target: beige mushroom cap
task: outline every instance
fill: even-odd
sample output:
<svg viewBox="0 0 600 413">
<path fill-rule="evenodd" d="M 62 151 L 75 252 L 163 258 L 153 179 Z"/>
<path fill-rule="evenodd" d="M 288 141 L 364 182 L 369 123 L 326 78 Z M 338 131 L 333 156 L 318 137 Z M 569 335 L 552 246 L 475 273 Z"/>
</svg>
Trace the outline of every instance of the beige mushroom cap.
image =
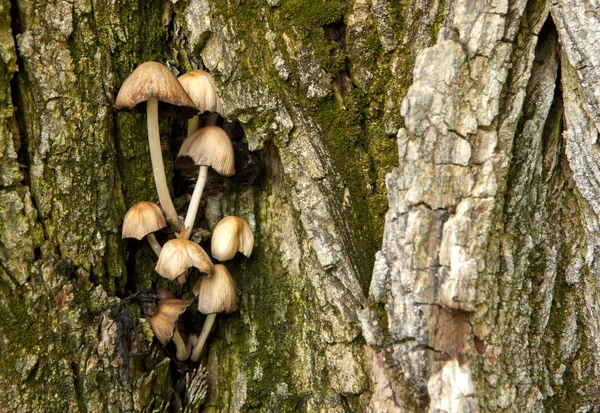
<svg viewBox="0 0 600 413">
<path fill-rule="evenodd" d="M 194 103 L 190 98 L 175 76 L 168 68 L 161 64 L 156 62 L 145 62 L 137 67 L 124 82 L 119 91 L 115 104 L 117 109 L 129 109 L 138 108 L 138 105 L 145 106 L 144 103 L 151 97 L 155 97 L 158 101 L 179 107 L 178 114 L 188 118 L 195 115 L 195 107 Z M 161 108 L 165 109 L 164 104 Z"/>
<path fill-rule="evenodd" d="M 173 239 L 166 242 L 162 248 L 155 270 L 162 276 L 171 280 L 175 279 L 181 275 L 190 267 L 194 267 L 204 273 L 211 274 L 215 271 L 211 260 L 207 253 L 197 244 L 191 241 L 179 238 L 181 239 Z"/>
<path fill-rule="evenodd" d="M 122 238 L 135 238 L 139 240 L 143 239 L 145 236 L 166 226 L 166 223 L 164 215 L 160 207 L 154 203 L 145 201 L 142 201 L 135 204 L 128 210 L 124 218 L 122 233 Z"/>
<path fill-rule="evenodd" d="M 188 156 L 193 159 L 196 165 L 202 165 L 209 166 L 216 170 L 219 174 L 229 177 L 235 174 L 235 161 L 232 142 L 226 132 L 218 126 L 206 126 L 189 135 L 183 143 L 178 155 L 179 157 Z"/>
<path fill-rule="evenodd" d="M 152 316 L 146 318 L 154 334 L 164 347 L 171 339 L 179 317 L 194 300 L 181 300 L 173 297 L 176 297 L 169 292 L 171 298 L 164 298 L 169 295 L 163 294 L 161 295 L 161 289 L 156 294 L 159 299 L 159 302 L 157 312 Z"/>
<path fill-rule="evenodd" d="M 200 70 L 193 70 L 177 78 L 193 102 L 200 113 L 207 111 L 215 112 L 223 116 L 223 111 L 221 103 L 216 91 L 216 87 L 212 76 L 207 72 Z"/>
<path fill-rule="evenodd" d="M 212 256 L 220 261 L 226 261 L 233 258 L 238 251 L 248 257 L 251 255 L 254 244 L 254 236 L 247 222 L 241 218 L 234 216 L 227 216 L 219 222 L 213 231 L 211 242 L 211 250 Z"/>
<path fill-rule="evenodd" d="M 198 296 L 198 310 L 204 314 L 223 312 L 229 313 L 237 310 L 237 296 L 235 284 L 233 279 L 225 266 L 221 264 L 214 264 L 214 275 L 207 277 L 201 277 L 196 283 L 193 288 L 194 294 Z"/>
</svg>

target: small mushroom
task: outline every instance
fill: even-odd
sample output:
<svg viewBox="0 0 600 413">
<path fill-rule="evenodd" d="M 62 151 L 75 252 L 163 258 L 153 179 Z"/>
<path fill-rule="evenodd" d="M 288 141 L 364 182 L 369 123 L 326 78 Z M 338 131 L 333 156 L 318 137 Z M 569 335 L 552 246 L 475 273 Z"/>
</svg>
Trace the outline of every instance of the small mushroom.
<svg viewBox="0 0 600 413">
<path fill-rule="evenodd" d="M 207 126 L 198 130 L 186 138 L 178 154 L 179 157 L 188 156 L 193 160 L 196 165 L 200 166 L 197 180 L 186 216 L 184 224 L 184 238 L 189 238 L 197 213 L 208 172 L 208 166 L 212 167 L 215 171 L 224 176 L 231 176 L 235 174 L 235 162 L 232 142 L 226 132 L 222 129 L 216 126 Z"/>
<path fill-rule="evenodd" d="M 164 244 L 157 263 L 155 269 L 161 276 L 173 280 L 184 274 L 189 267 L 194 267 L 204 273 L 213 274 L 214 267 L 210 258 L 200 245 L 185 239 L 180 238 L 170 240 Z"/>
<path fill-rule="evenodd" d="M 122 238 L 134 238 L 140 240 L 146 236 L 149 243 L 155 253 L 159 256 L 161 251 L 161 247 L 153 233 L 161 229 L 167 225 L 162 211 L 159 206 L 151 202 L 143 201 L 135 204 L 128 210 L 124 218 L 122 233 Z"/>
<path fill-rule="evenodd" d="M 119 91 L 116 101 L 116 109 L 130 109 L 146 106 L 148 129 L 149 146 L 156 187 L 160 203 L 165 212 L 167 222 L 177 231 L 181 231 L 181 224 L 169 192 L 165 174 L 160 141 L 158 118 L 159 100 L 165 105 L 175 106 L 177 113 L 185 117 L 193 116 L 195 106 L 173 73 L 162 64 L 155 62 L 146 62 L 137 67 L 124 82 Z"/>
<path fill-rule="evenodd" d="M 198 310 L 202 313 L 207 315 L 203 328 L 196 344 L 193 349 L 191 357 L 191 361 L 198 361 L 202 350 L 208 336 L 216 318 L 216 313 L 221 312 L 230 313 L 237 310 L 237 296 L 235 284 L 233 279 L 225 266 L 221 264 L 215 264 L 213 276 L 207 277 L 201 277 L 196 283 L 193 288 L 194 294 L 198 296 Z"/>
<path fill-rule="evenodd" d="M 236 299 L 237 299 L 235 283 L 227 269 L 223 264 L 214 264 L 214 272 L 212 276 L 204 277 L 200 277 L 193 288 L 194 294 L 198 296 L 198 309 L 201 313 L 206 314 L 222 312 L 230 313 L 236 311 L 238 307 Z"/>
<path fill-rule="evenodd" d="M 212 256 L 220 261 L 226 261 L 232 259 L 238 251 L 248 257 L 251 255 L 254 244 L 254 236 L 248 224 L 244 219 L 234 216 L 226 216 L 218 223 L 213 231 L 211 242 L 211 252 Z"/>
<path fill-rule="evenodd" d="M 194 103 L 200 114 L 206 111 L 214 112 L 209 116 L 208 125 L 214 125 L 219 114 L 223 117 L 223 110 L 218 96 L 216 92 L 216 87 L 213 78 L 209 73 L 202 70 L 193 70 L 177 78 Z M 199 121 L 199 117 L 197 113 L 196 115 L 188 120 L 188 136 L 198 129 Z"/>
<path fill-rule="evenodd" d="M 185 300 L 177 299 L 169 290 L 159 289 L 156 294 L 156 299 L 154 302 L 150 301 L 142 301 L 140 306 L 143 314 L 150 326 L 155 336 L 164 347 L 172 340 L 176 346 L 176 357 L 180 360 L 186 360 L 189 356 L 189 352 L 185 343 L 177 327 L 179 317 L 194 300 Z"/>
</svg>

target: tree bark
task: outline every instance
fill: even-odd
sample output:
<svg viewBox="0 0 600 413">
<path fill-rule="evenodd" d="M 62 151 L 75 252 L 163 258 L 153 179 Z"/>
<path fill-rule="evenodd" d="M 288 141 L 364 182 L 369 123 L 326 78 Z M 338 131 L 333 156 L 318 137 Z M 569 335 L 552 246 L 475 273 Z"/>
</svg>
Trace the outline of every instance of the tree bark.
<svg viewBox="0 0 600 413">
<path fill-rule="evenodd" d="M 235 412 L 360 412 L 593 411 L 598 408 L 600 332 L 597 250 L 600 243 L 597 135 L 600 122 L 598 17 L 592 5 L 582 1 L 511 1 L 305 0 L 232 1 L 218 0 L 85 1 L 0 0 L 0 358 L 0 390 L 6 411 L 25 412 L 178 411 Z M 235 141 L 238 173 L 231 181 L 209 176 L 198 222 L 209 231 L 225 215 L 243 216 L 255 232 L 257 247 L 249 259 L 236 258 L 228 267 L 238 286 L 239 312 L 219 317 L 200 364 L 175 361 L 173 347 L 162 348 L 134 306 L 131 319 L 117 313 L 124 298 L 145 288 L 168 288 L 180 297 L 191 297 L 192 279 L 182 286 L 162 279 L 153 271 L 156 257 L 147 244 L 121 240 L 120 227 L 126 209 L 140 200 L 155 201 L 144 115 L 116 111 L 114 101 L 121 83 L 138 64 L 149 60 L 161 61 L 177 74 L 204 67 L 214 76 L 227 120 L 225 127 Z M 189 184 L 173 162 L 185 135 L 185 122 L 162 117 L 160 127 L 167 174 L 182 215 Z M 202 318 L 192 310 L 185 327 L 200 332 Z M 123 336 L 127 322 L 135 322 L 130 337 Z"/>
<path fill-rule="evenodd" d="M 482 2 L 458 1 L 446 16 L 447 22 L 433 47 L 421 51 L 415 62 L 414 80 L 402 104 L 405 126 L 398 133 L 400 165 L 388 179 L 390 203 L 382 251 L 377 255 L 370 298 L 383 305 L 383 311 L 365 310 L 362 314 L 364 337 L 375 348 L 371 371 L 380 372 L 378 397 L 383 411 L 425 409 L 432 411 L 595 411 L 598 407 L 597 308 L 596 185 L 591 184 L 597 175 L 597 101 L 592 83 L 595 78 L 593 35 L 597 17 L 591 17 L 590 4 L 559 2 L 514 2 L 489 6 Z M 408 403 L 406 388 L 422 396 Z"/>
</svg>

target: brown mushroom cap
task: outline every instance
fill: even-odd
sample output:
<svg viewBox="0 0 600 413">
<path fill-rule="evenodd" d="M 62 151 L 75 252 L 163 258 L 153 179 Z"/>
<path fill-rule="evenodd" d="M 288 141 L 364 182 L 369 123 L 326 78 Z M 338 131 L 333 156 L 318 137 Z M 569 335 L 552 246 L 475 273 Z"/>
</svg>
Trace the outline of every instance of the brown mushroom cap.
<svg viewBox="0 0 600 413">
<path fill-rule="evenodd" d="M 188 118 L 197 114 L 194 103 L 187 94 L 175 76 L 168 68 L 161 64 L 156 62 L 145 62 L 137 67 L 124 82 L 119 91 L 115 104 L 117 109 L 133 109 L 145 111 L 145 102 L 151 97 L 155 97 L 159 102 L 159 108 L 162 112 L 166 112 L 170 115 L 183 118 Z"/>
<path fill-rule="evenodd" d="M 212 76 L 207 72 L 200 70 L 193 70 L 177 78 L 193 102 L 200 113 L 207 111 L 215 112 L 223 116 L 223 112 L 221 103 L 216 91 L 216 87 Z"/>
<path fill-rule="evenodd" d="M 210 166 L 221 175 L 228 177 L 235 174 L 235 161 L 233 147 L 231 140 L 225 131 L 217 126 L 206 126 L 189 135 L 183 143 L 178 154 L 179 157 L 188 156 L 193 159 L 196 165 Z"/>
<path fill-rule="evenodd" d="M 221 264 L 214 264 L 214 274 L 208 277 L 202 276 L 196 283 L 193 288 L 194 294 L 198 296 L 198 309 L 201 313 L 206 314 L 221 312 L 229 313 L 237 310 L 237 296 L 235 284 L 233 279 L 225 266 Z"/>
<path fill-rule="evenodd" d="M 159 340 L 164 347 L 171 339 L 179 317 L 194 300 L 181 300 L 173 297 L 176 297 L 167 290 L 158 290 L 156 295 L 159 300 L 158 309 L 154 315 L 145 317 L 158 340 Z M 168 292 L 168 295 L 164 295 L 164 291 Z M 174 298 L 164 298 L 169 296 Z"/>
<path fill-rule="evenodd" d="M 139 240 L 143 239 L 145 236 L 166 226 L 165 216 L 159 206 L 151 202 L 143 201 L 135 204 L 128 210 L 124 218 L 122 233 L 122 238 L 135 238 Z"/>
<path fill-rule="evenodd" d="M 172 299 L 177 299 L 177 298 L 173 293 L 166 289 L 160 289 L 156 290 L 156 296 L 160 303 L 161 302 Z"/>
<path fill-rule="evenodd" d="M 215 271 L 211 260 L 207 253 L 197 244 L 189 240 L 180 238 L 167 241 L 162 248 L 155 270 L 162 276 L 171 280 L 175 279 L 181 275 L 190 267 L 194 267 L 205 273 L 211 274 Z"/>
<path fill-rule="evenodd" d="M 234 216 L 227 216 L 219 222 L 213 231 L 211 242 L 211 252 L 212 256 L 220 261 L 226 261 L 233 258 L 238 251 L 248 257 L 251 255 L 254 244 L 254 236 L 247 222 L 241 218 Z"/>
</svg>

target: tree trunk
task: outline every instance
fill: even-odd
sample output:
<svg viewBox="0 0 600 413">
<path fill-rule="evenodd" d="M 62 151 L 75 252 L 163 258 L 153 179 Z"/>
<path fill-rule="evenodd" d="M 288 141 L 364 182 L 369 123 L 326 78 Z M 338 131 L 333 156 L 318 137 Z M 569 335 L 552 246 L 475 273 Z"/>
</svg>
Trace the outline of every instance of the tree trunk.
<svg viewBox="0 0 600 413">
<path fill-rule="evenodd" d="M 597 286 L 600 200 L 597 136 L 600 122 L 598 17 L 594 6 L 582 1 L 520 1 L 280 0 L 254 1 L 196 0 L 102 1 L 0 0 L 0 369 L 1 410 L 20 412 L 182 411 L 231 412 L 358 412 L 593 411 L 599 407 L 600 306 Z M 123 317 L 124 298 L 145 288 L 168 288 L 181 297 L 191 297 L 193 279 L 181 287 L 154 273 L 155 254 L 146 243 L 121 240 L 120 229 L 125 210 L 140 200 L 156 201 L 144 116 L 115 110 L 114 101 L 120 85 L 137 65 L 150 60 L 161 61 L 177 74 L 204 67 L 214 76 L 236 150 L 237 174 L 231 181 L 210 175 L 198 222 L 210 231 L 223 216 L 236 214 L 249 221 L 258 242 L 252 256 L 227 264 L 238 286 L 239 312 L 219 316 L 201 364 L 175 361 L 173 347 L 161 347 L 134 305 L 132 318 Z M 174 161 L 187 129 L 183 121 L 160 118 L 163 156 L 177 205 L 183 206 L 191 188 Z M 186 321 L 187 332 L 200 330 L 202 318 L 192 310 Z"/>
</svg>

